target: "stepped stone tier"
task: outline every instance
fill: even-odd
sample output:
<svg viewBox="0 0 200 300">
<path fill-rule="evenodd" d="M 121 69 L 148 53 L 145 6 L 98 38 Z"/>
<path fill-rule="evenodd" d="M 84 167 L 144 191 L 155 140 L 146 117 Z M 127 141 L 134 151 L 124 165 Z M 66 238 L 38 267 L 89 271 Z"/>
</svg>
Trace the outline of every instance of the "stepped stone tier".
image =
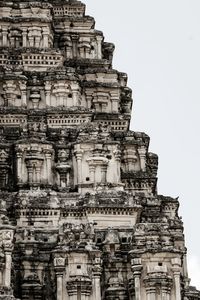
<svg viewBox="0 0 200 300">
<path fill-rule="evenodd" d="M 157 177 L 158 155 L 148 152 L 149 138 L 145 133 L 134 132 L 129 129 L 132 105 L 132 92 L 127 86 L 127 75 L 112 68 L 113 44 L 105 42 L 102 32 L 95 29 L 94 18 L 85 15 L 85 5 L 79 1 L 53 0 L 40 1 L 28 0 L 0 0 L 0 299 L 43 300 L 182 300 L 200 300 L 200 292 L 189 285 L 182 221 L 178 214 L 179 202 L 174 198 L 157 195 Z"/>
</svg>

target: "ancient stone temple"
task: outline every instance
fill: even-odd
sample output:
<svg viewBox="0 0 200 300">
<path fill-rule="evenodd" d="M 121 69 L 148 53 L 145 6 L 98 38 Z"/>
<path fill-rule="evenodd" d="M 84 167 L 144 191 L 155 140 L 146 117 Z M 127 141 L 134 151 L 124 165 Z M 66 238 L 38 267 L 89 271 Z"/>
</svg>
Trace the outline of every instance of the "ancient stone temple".
<svg viewBox="0 0 200 300">
<path fill-rule="evenodd" d="M 127 75 L 112 68 L 113 44 L 105 42 L 102 32 L 96 30 L 94 19 L 85 14 L 85 5 L 79 1 L 55 0 L 0 0 L 0 299 L 43 300 L 184 300 L 200 300 L 200 292 L 189 286 L 183 230 L 183 224 L 178 214 L 179 200 L 157 194 L 157 177 L 158 155 L 148 152 L 149 138 L 145 133 L 129 131 L 132 103 L 131 91 L 127 86 Z"/>
</svg>

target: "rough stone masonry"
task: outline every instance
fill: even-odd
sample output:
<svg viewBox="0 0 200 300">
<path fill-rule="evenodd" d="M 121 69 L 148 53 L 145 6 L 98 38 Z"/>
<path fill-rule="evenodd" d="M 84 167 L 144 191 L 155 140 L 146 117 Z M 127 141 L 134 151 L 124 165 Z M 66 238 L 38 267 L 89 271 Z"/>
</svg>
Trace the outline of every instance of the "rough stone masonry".
<svg viewBox="0 0 200 300">
<path fill-rule="evenodd" d="M 55 0 L 38 1 L 32 0 L 0 0 L 0 299 L 5 300 L 129 300 L 200 300 L 200 292 L 189 285 L 183 229 L 183 224 L 178 214 L 179 202 L 174 198 L 157 195 L 157 177 L 158 155 L 148 152 L 149 138 L 145 133 L 129 131 L 132 105 L 132 92 L 127 86 L 127 75 L 112 68 L 113 44 L 105 42 L 103 34 L 95 29 L 95 23 L 92 17 L 85 15 L 85 5 L 79 1 Z"/>
</svg>

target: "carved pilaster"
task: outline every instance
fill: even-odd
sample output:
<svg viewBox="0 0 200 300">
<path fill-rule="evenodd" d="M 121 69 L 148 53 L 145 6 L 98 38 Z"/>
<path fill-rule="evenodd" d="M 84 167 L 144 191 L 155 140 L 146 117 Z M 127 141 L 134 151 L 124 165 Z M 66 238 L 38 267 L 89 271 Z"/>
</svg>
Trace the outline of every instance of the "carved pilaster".
<svg viewBox="0 0 200 300">
<path fill-rule="evenodd" d="M 77 162 L 77 178 L 78 184 L 81 184 L 82 182 L 82 161 L 83 151 L 78 147 L 76 151 L 75 150 L 75 154 Z"/>
<path fill-rule="evenodd" d="M 97 300 L 101 300 L 101 284 L 102 266 L 101 255 L 100 251 L 96 256 L 93 262 L 93 292 L 92 297 Z"/>
<path fill-rule="evenodd" d="M 181 259 L 177 258 L 173 259 L 172 260 L 172 266 L 174 267 L 172 267 L 174 278 L 175 286 L 176 300 L 181 300 L 181 284 L 180 280 L 181 268 Z"/>
<path fill-rule="evenodd" d="M 135 283 L 135 300 L 142 300 L 141 295 L 141 274 L 143 267 L 141 263 L 141 259 L 132 259 L 131 264 L 131 266 L 132 270 Z"/>
<path fill-rule="evenodd" d="M 146 149 L 144 145 L 143 147 L 139 148 L 138 149 L 139 156 L 140 158 L 140 166 L 142 171 L 145 171 L 146 169 Z"/>
<path fill-rule="evenodd" d="M 54 259 L 54 268 L 56 273 L 57 291 L 57 299 L 55 300 L 63 300 L 63 288 L 64 284 L 63 281 L 63 277 L 65 269 L 65 258 L 61 257 L 57 257 L 55 258 Z"/>
</svg>

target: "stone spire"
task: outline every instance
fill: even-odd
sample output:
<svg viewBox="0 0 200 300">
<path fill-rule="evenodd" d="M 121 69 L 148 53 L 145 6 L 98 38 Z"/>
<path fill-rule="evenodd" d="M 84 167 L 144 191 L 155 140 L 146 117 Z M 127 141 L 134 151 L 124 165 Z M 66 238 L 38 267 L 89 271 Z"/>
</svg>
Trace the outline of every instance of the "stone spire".
<svg viewBox="0 0 200 300">
<path fill-rule="evenodd" d="M 41 300 L 102 300 L 127 299 L 148 300 L 162 299 L 169 300 L 200 300 L 200 293 L 189 285 L 185 245 L 182 221 L 178 213 L 179 204 L 178 199 L 159 195 L 157 189 L 158 155 L 149 152 L 149 138 L 145 133 L 130 131 L 130 125 L 132 102 L 132 91 L 127 86 L 127 75 L 112 68 L 114 45 L 105 41 L 102 32 L 95 29 L 95 22 L 92 17 L 85 15 L 85 5 L 79 1 L 58 1 L 6 1 L 0 0 L 0 190 L 0 299 Z"/>
</svg>

